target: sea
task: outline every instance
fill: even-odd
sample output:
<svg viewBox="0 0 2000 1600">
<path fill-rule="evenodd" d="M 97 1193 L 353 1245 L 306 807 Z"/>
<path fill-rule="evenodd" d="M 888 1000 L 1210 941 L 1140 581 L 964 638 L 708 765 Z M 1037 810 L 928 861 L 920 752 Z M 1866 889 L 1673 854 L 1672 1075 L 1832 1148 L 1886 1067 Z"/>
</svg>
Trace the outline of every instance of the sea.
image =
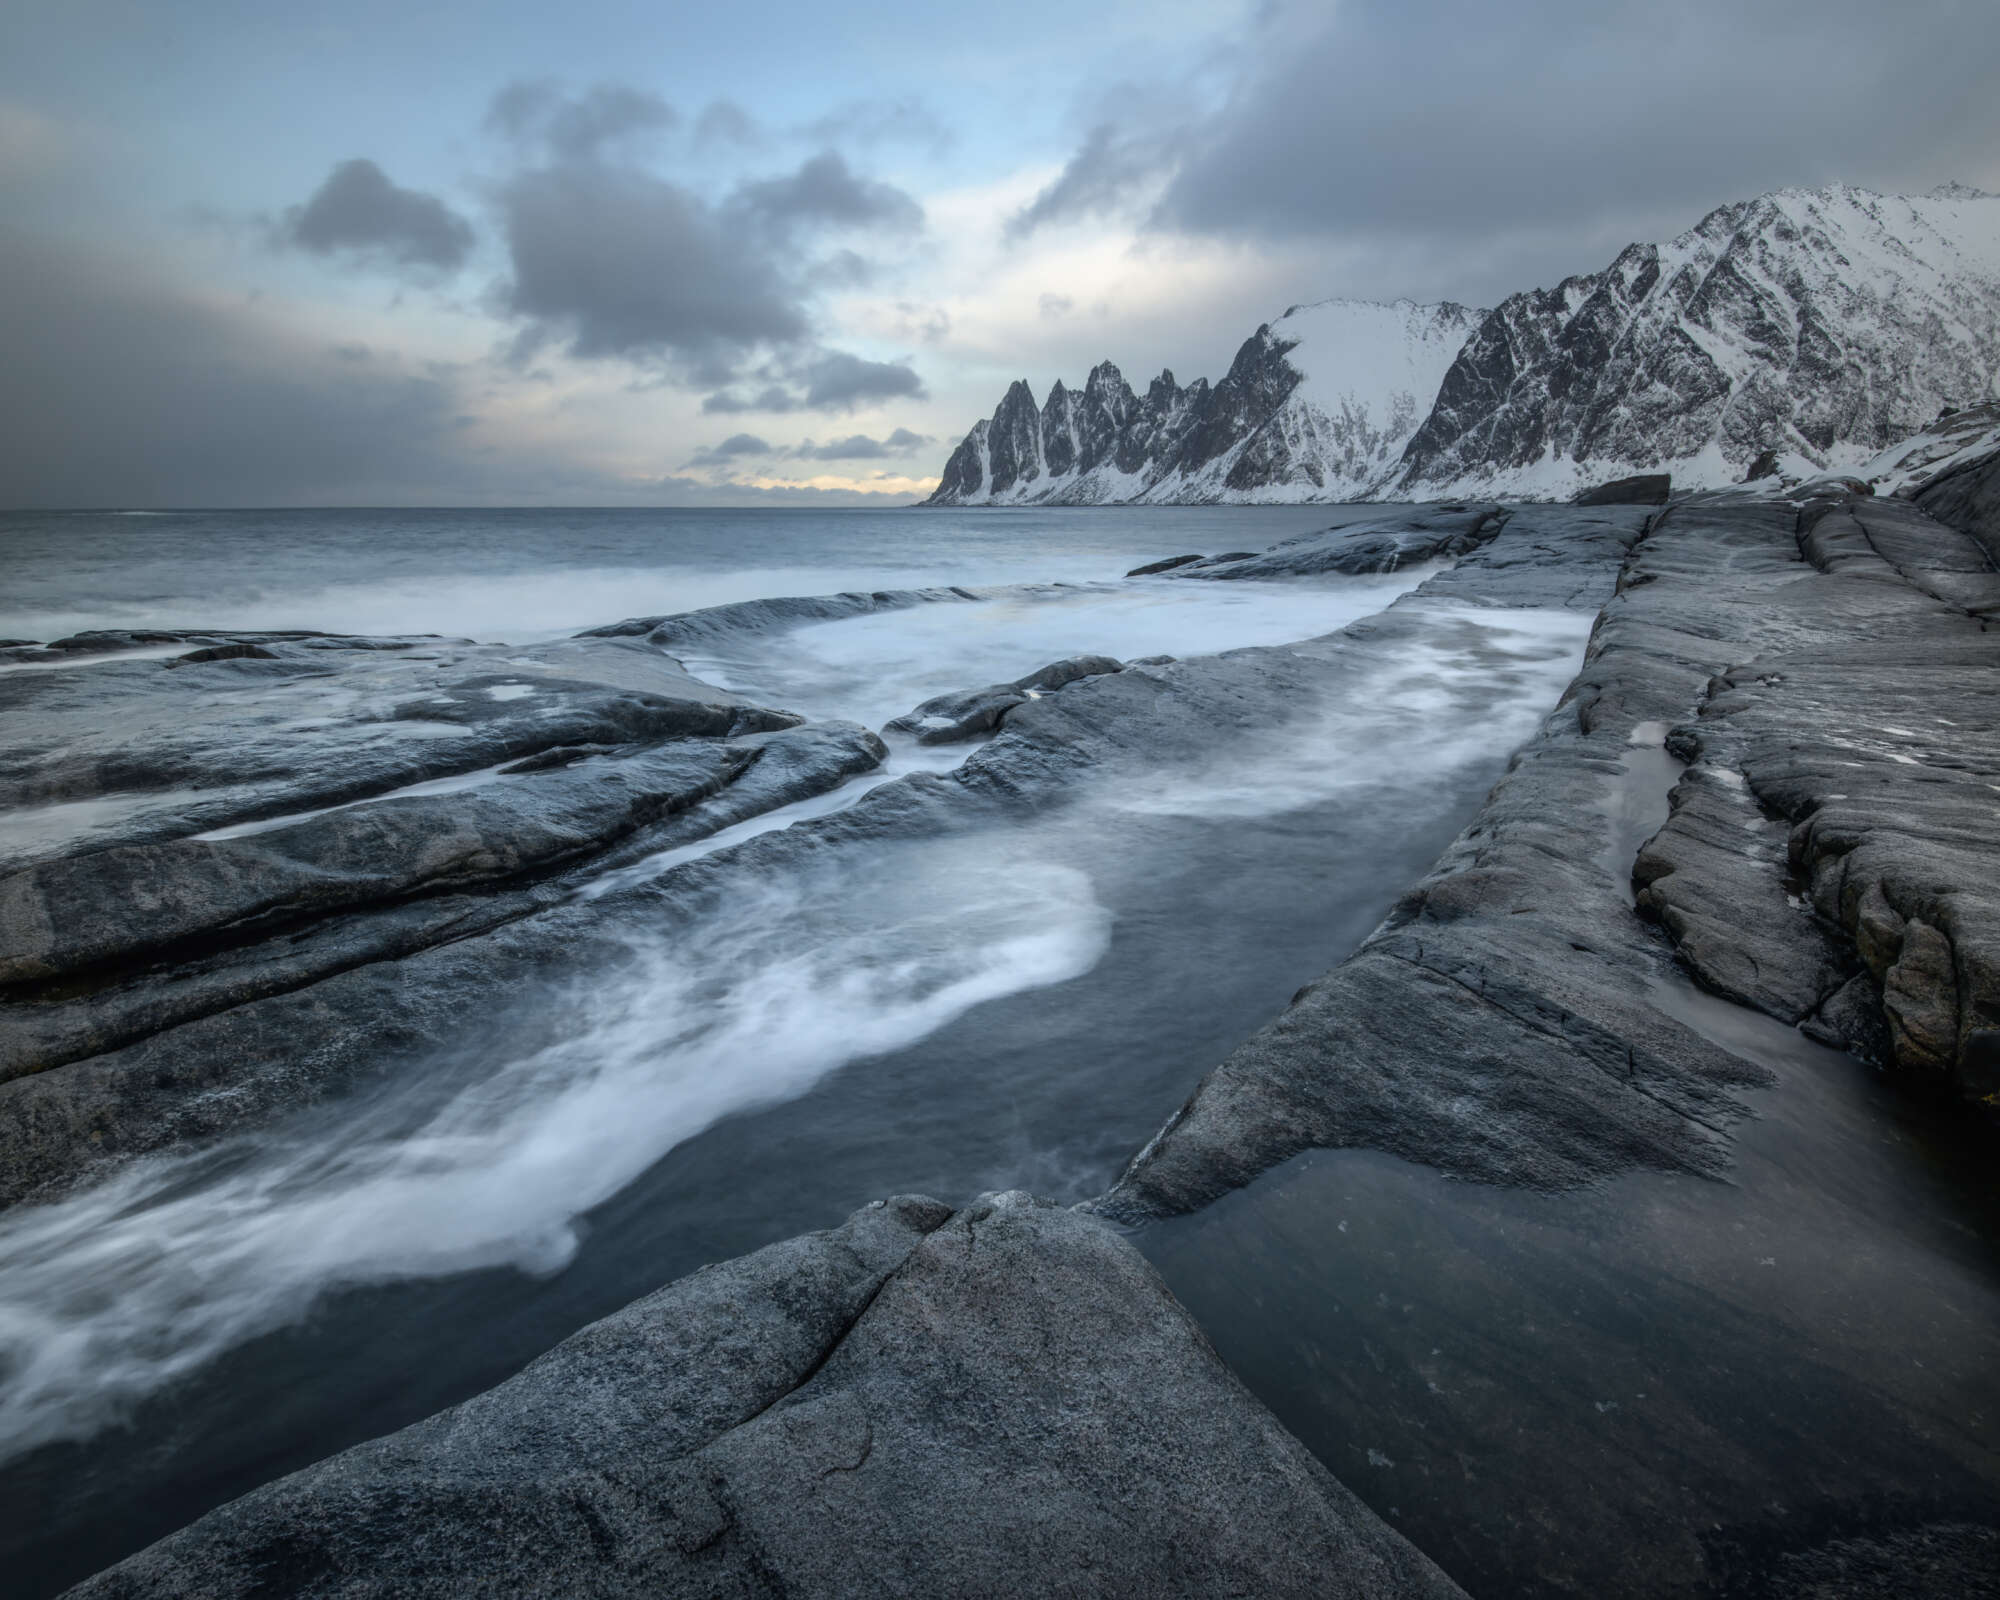
<svg viewBox="0 0 2000 1600">
<path fill-rule="evenodd" d="M 607 907 L 625 956 L 526 990 L 407 1084 L 0 1216 L 0 1563 L 9 1595 L 48 1595 L 250 1488 L 499 1383 L 566 1335 L 696 1268 L 822 1226 L 883 1195 L 1025 1189 L 1064 1204 L 1099 1195 L 1217 1062 L 1360 942 L 1470 818 L 1582 661 L 1588 614 L 1493 614 L 1481 651 L 1412 645 L 1357 696 L 1299 708 L 1293 727 L 1151 780 L 973 835 L 853 844 L 778 880 L 743 877 L 692 935 Z M 1974 1147 L 1859 1066 L 1687 990 L 1703 1030 L 1799 1087 L 1770 1099 L 1731 1185 L 1642 1175 L 1579 1197 L 1485 1191 L 1364 1151 L 1315 1153 L 1207 1212 L 1135 1235 L 1252 1388 L 1367 1501 L 1482 1594 L 1533 1593 L 1550 1540 L 1604 1556 L 1655 1538 L 1662 1573 L 1690 1555 L 1693 1520 L 1836 1462 L 1870 1495 L 1908 1474 L 1867 1443 L 2000 1400 L 1993 1390 L 1994 1226 Z M 734 642 L 689 668 L 771 705 L 878 726 L 933 694 L 1006 680 L 1069 654 L 1188 655 L 1315 638 L 1389 606 L 1425 573 L 1267 584 L 1125 579 L 1128 568 L 1174 554 L 1250 550 L 1374 512 L 1328 507 L 967 510 L 430 510 L 74 512 L 0 515 L 0 638 L 45 641 L 92 628 L 302 629 L 536 643 L 613 622 L 757 598 L 946 585 L 1041 585 L 979 606 L 916 607 Z M 873 782 L 963 759 L 946 747 L 702 845 L 719 862 L 744 839 L 852 804 Z M 1620 1521 L 1591 1522 L 1602 1476 L 1621 1472 Z M 1661 1472 L 1694 1485 L 1649 1525 Z M 1872 1375 L 1911 1359 L 1933 1363 L 1892 1392 Z M 686 852 L 622 872 L 676 871 Z"/>
</svg>

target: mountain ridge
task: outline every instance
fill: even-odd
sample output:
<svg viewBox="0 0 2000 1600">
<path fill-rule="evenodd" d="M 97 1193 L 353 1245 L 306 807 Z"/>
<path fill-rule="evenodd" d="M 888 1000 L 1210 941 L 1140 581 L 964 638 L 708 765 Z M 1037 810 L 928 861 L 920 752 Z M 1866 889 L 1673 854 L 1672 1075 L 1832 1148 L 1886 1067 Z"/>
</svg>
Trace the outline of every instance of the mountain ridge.
<svg viewBox="0 0 2000 1600">
<path fill-rule="evenodd" d="M 1223 380 L 1180 386 L 1164 371 L 1141 399 L 1108 361 L 1077 391 L 1058 381 L 1042 408 L 1021 380 L 955 450 L 928 505 L 1291 503 L 1493 495 L 1556 499 L 1620 475 L 1665 470 L 1692 488 L 1740 482 L 1766 452 L 1791 477 L 1854 467 L 1951 405 L 1976 404 L 2000 390 L 2000 199 L 1955 183 L 1917 197 L 1882 195 L 1845 185 L 1783 190 L 1718 207 L 1668 242 L 1630 244 L 1604 269 L 1510 296 L 1491 309 L 1334 299 L 1295 306 L 1244 341 Z"/>
</svg>

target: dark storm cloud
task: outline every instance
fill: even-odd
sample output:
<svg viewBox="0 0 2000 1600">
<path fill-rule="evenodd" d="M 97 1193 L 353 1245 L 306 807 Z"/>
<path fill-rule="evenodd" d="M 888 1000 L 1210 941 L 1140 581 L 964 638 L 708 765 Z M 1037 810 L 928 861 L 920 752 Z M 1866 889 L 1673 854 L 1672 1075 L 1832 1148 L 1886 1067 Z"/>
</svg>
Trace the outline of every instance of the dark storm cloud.
<svg viewBox="0 0 2000 1600">
<path fill-rule="evenodd" d="M 818 225 L 910 231 L 923 226 L 923 208 L 906 192 L 890 184 L 865 179 L 854 173 L 840 153 L 828 150 L 807 160 L 794 172 L 780 178 L 745 184 L 738 189 L 730 204 L 745 217 L 774 232 L 787 235 L 800 226 Z"/>
<path fill-rule="evenodd" d="M 306 204 L 288 211 L 281 233 L 287 243 L 317 254 L 347 253 L 379 256 L 397 264 L 451 271 L 462 265 L 474 241 L 471 226 L 434 195 L 395 186 L 372 159 L 358 158 L 338 163 Z"/>
<path fill-rule="evenodd" d="M 849 412 L 895 399 L 929 399 L 928 391 L 919 375 L 905 362 L 875 362 L 842 351 L 821 351 L 790 364 L 781 382 L 763 385 L 753 396 L 726 390 L 707 395 L 702 410 L 710 415 L 752 412 L 785 413 L 800 411 Z"/>
<path fill-rule="evenodd" d="M 1783 185 L 1842 181 L 1915 190 L 2000 158 L 2000 11 L 1946 0 L 1915 0 L 1887 14 L 1876 0 L 1686 0 L 1672 7 L 1633 0 L 1521 0 L 1501 8 L 1479 0 L 1352 0 L 1337 7 L 1273 7 L 1241 45 L 1226 93 L 1197 110 L 1182 85 L 1158 85 L 1142 108 L 1127 99 L 1098 118 L 1059 178 L 1015 220 L 1016 232 L 1158 199 L 1154 227 L 1239 240 L 1420 245 L 1435 263 L 1477 280 L 1498 234 L 1543 232 L 1550 258 L 1569 256 L 1567 271 L 1595 265 L 1604 227 L 1686 225 L 1714 205 Z M 1502 279 L 1480 291 L 1525 287 Z"/>
</svg>

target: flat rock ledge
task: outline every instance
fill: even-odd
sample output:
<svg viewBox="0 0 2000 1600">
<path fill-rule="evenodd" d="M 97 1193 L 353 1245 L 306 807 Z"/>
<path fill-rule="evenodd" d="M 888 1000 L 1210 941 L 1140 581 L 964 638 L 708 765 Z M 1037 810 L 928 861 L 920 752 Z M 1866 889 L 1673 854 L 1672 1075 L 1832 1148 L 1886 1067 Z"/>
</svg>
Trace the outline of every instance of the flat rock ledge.
<svg viewBox="0 0 2000 1600">
<path fill-rule="evenodd" d="M 956 1211 L 919 1196 L 874 1203 L 835 1229 L 787 1241 L 683 1279 L 572 1336 L 508 1382 L 458 1406 L 257 1490 L 70 1591 L 75 1597 L 444 1596 L 1258 1595 L 1443 1600 L 1463 1592 L 1335 1480 L 1228 1372 L 1147 1263 L 1104 1222 L 1009 1192 Z"/>
<path fill-rule="evenodd" d="M 1288 1009 L 1222 1061 L 1094 1208 L 1128 1223 L 1195 1210 L 1308 1148 L 1370 1147 L 1476 1181 L 1560 1190 L 1638 1168 L 1719 1176 L 1729 1164 L 1729 1130 L 1763 1073 L 1694 1029 L 1674 997 L 1685 976 L 1977 1108 L 2000 1097 L 2000 840 L 1992 824 L 2000 771 L 1997 531 L 1982 509 L 2000 496 L 1962 467 L 1935 501 L 1876 501 L 1841 492 L 1800 502 L 1728 493 L 1680 500 L 1657 518 L 1629 555 L 1574 683 L 1470 826 L 1352 957 L 1298 992 Z"/>
</svg>

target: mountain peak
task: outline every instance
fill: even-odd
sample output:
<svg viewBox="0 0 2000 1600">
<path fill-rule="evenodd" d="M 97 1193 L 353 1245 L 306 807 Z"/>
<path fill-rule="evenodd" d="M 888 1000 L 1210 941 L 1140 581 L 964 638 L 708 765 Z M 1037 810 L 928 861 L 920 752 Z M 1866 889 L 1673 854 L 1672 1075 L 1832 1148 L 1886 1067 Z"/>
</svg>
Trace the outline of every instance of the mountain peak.
<svg viewBox="0 0 2000 1600">
<path fill-rule="evenodd" d="M 1670 241 L 1627 245 L 1606 268 L 1513 296 L 1488 312 L 1453 304 L 1332 299 L 1294 304 L 1243 342 L 1221 383 L 1180 386 L 1166 370 L 1138 397 L 1108 361 L 1093 369 L 1081 395 L 1058 382 L 1038 415 L 1024 383 L 956 451 L 931 503 L 1190 503 L 1567 494 L 1600 480 L 1664 468 L 1688 485 L 1733 483 L 1766 450 L 1802 473 L 1850 467 L 1919 427 L 1943 406 L 1975 404 L 2000 390 L 2000 208 L 1972 187 L 1950 183 L 1923 196 L 1893 196 L 1839 184 L 1779 191 L 1718 207 Z"/>
</svg>

